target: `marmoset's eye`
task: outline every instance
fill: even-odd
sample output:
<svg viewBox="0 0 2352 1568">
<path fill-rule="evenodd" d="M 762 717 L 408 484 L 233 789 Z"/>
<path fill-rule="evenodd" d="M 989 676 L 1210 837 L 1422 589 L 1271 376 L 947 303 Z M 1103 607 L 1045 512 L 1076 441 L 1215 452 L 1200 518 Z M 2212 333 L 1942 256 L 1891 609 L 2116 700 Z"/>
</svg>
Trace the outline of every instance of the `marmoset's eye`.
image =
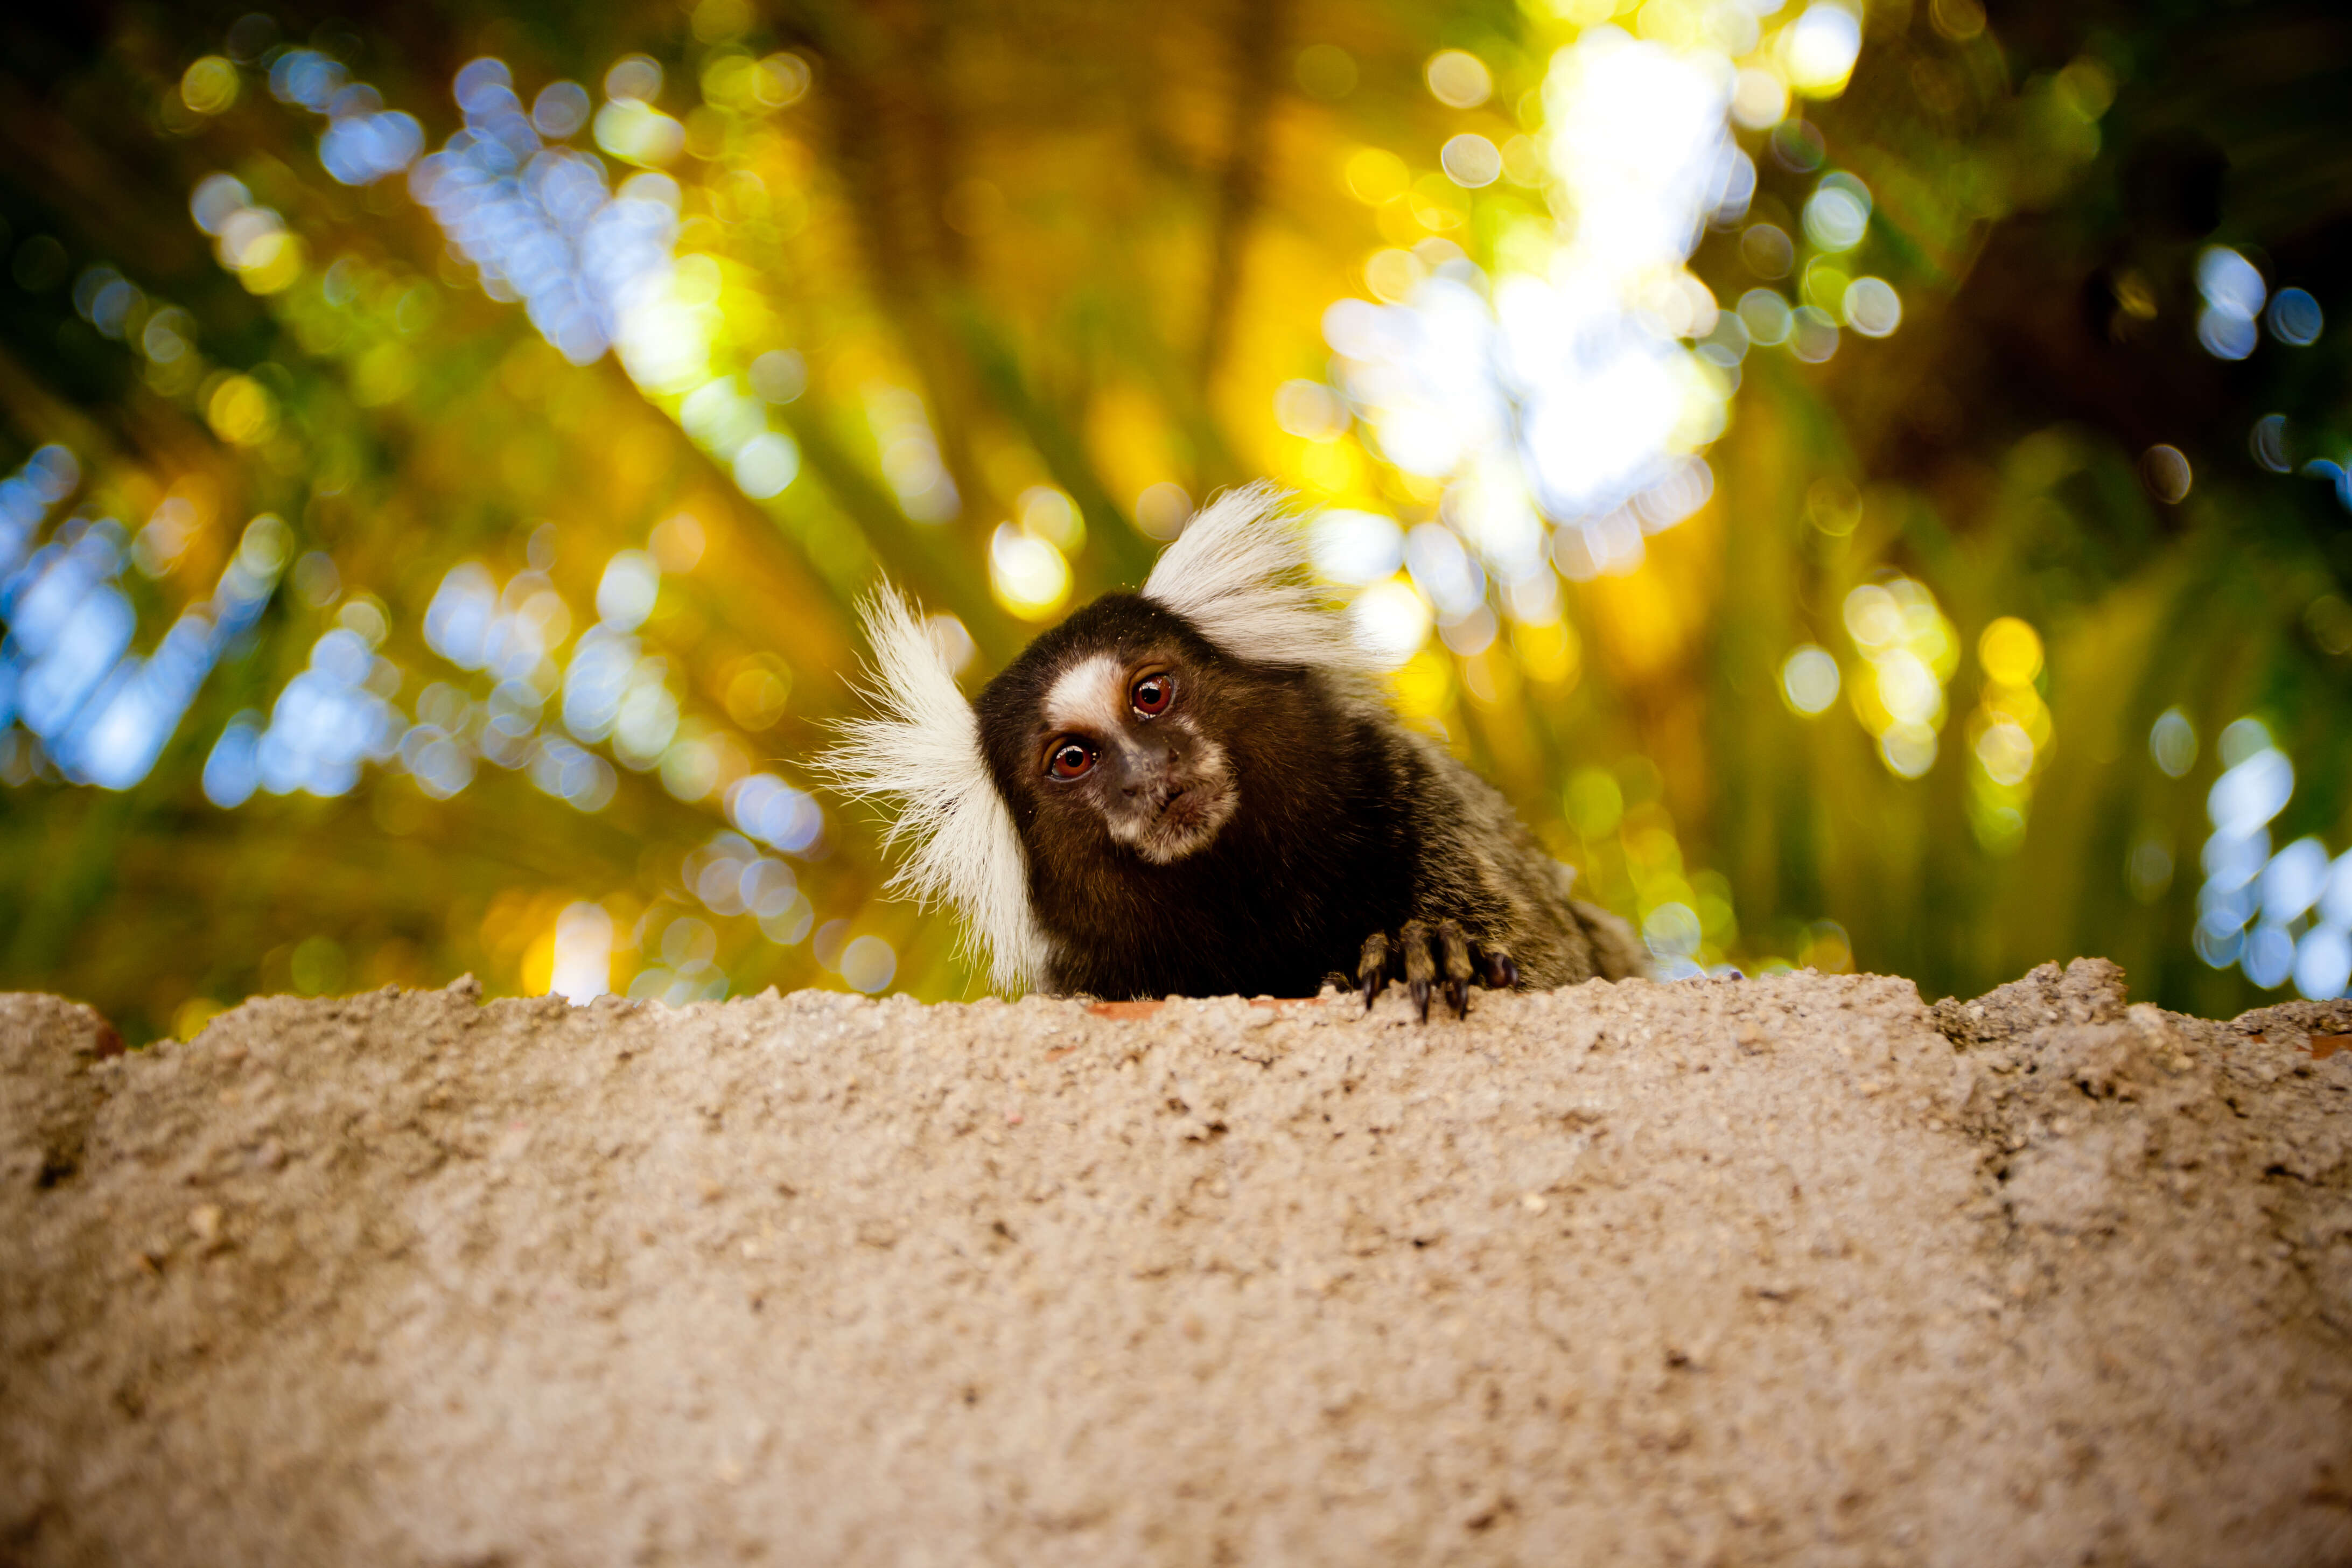
<svg viewBox="0 0 2352 1568">
<path fill-rule="evenodd" d="M 1086 774 L 1095 764 L 1097 754 L 1093 748 L 1079 741 L 1070 740 L 1059 744 L 1051 754 L 1048 769 L 1054 777 L 1063 780 L 1074 780 Z"/>
<path fill-rule="evenodd" d="M 1147 717 L 1155 716 L 1166 710 L 1172 700 L 1173 685 L 1171 677 L 1165 673 L 1150 676 L 1137 682 L 1131 692 L 1131 702 L 1136 711 Z"/>
</svg>

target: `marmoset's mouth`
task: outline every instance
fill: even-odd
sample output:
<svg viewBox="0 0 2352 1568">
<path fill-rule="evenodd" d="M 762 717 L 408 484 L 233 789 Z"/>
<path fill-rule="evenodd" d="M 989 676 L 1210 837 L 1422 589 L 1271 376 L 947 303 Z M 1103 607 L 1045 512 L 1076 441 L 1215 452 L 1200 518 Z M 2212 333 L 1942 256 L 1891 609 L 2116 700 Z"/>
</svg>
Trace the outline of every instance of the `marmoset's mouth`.
<svg viewBox="0 0 2352 1568">
<path fill-rule="evenodd" d="M 1173 792 L 1153 811 L 1129 825 L 1128 831 L 1119 835 L 1144 860 L 1160 865 L 1171 864 L 1207 848 L 1234 813 L 1235 791 L 1225 780 L 1196 780 Z"/>
</svg>

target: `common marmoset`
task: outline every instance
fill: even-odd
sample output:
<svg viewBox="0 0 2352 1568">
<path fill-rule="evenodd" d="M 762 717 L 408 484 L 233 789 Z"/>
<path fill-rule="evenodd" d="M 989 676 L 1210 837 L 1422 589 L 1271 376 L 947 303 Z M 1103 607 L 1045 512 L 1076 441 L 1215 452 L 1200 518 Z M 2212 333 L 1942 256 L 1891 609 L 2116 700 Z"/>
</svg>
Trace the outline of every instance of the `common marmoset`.
<svg viewBox="0 0 2352 1568">
<path fill-rule="evenodd" d="M 1402 976 L 1423 1019 L 1435 989 L 1465 1015 L 1470 986 L 1543 986 L 1646 973 L 1646 956 L 1623 921 L 1571 897 L 1572 870 L 1546 854 L 1496 791 L 1392 713 L 1364 670 L 1341 618 L 1307 580 L 1301 530 L 1269 486 L 1234 490 L 1202 510 L 1157 563 L 1140 594 L 1108 594 L 1040 636 L 968 704 L 911 607 L 887 587 L 864 606 L 880 718 L 854 721 L 822 765 L 845 791 L 883 803 L 907 857 L 893 890 L 955 909 L 998 989 L 1077 993 L 1115 999 L 1181 994 L 1308 995 L 1334 975 L 1360 988 L 1368 1007 L 1391 978 Z"/>
</svg>

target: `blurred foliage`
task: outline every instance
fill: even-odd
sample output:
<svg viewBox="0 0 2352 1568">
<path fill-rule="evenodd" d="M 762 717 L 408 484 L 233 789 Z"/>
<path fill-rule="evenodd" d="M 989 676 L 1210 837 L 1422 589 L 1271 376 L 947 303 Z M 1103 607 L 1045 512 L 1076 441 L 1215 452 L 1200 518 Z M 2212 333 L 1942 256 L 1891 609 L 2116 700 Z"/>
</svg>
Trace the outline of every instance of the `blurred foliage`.
<svg viewBox="0 0 2352 1568">
<path fill-rule="evenodd" d="M 0 983 L 91 999 L 137 1039 L 188 1030 L 245 994 L 483 979 L 493 991 L 611 988 L 679 998 L 815 984 L 971 994 L 947 922 L 883 900 L 871 824 L 809 789 L 802 765 L 852 702 L 853 597 L 880 572 L 915 591 L 982 679 L 1064 605 L 1139 579 L 1191 501 L 1265 473 L 1322 504 L 1412 527 L 1458 522 L 1447 477 L 1399 465 L 1402 437 L 1325 331 L 1334 300 L 1414 300 L 1417 279 L 1537 276 L 1576 244 L 1580 195 L 1545 128 L 1576 89 L 1563 62 L 1610 26 L 1721 71 L 1755 187 L 1718 205 L 1687 261 L 1711 299 L 1668 306 L 1690 367 L 1712 490 L 1605 562 L 1603 523 L 1549 508 L 1540 582 L 1479 570 L 1480 606 L 1446 609 L 1428 561 L 1365 592 L 1420 625 L 1396 651 L 1399 700 L 1500 783 L 1588 886 L 1687 963 L 1860 965 L 1969 994 L 2045 959 L 2104 952 L 2166 1005 L 2225 1014 L 2263 995 L 2199 891 L 2222 768 L 2278 747 L 2294 783 L 2240 882 L 2258 890 L 2273 837 L 2352 850 L 2352 494 L 2344 254 L 2352 231 L 2352 23 L 2320 5 L 1978 7 L 1976 0 L 1748 13 L 1697 0 L 1120 7 L 1065 1 L 487 5 L 318 11 L 109 5 L 0 23 L 0 462 L 25 527 L 2 534 Z M 542 235 L 450 174 L 522 164 L 534 116 L 611 230 L 570 235 L 562 279 L 520 286 Z M 2230 317 L 2219 246 L 2266 298 Z M 1859 20 L 1860 58 L 1839 58 L 1837 16 Z"/>
</svg>

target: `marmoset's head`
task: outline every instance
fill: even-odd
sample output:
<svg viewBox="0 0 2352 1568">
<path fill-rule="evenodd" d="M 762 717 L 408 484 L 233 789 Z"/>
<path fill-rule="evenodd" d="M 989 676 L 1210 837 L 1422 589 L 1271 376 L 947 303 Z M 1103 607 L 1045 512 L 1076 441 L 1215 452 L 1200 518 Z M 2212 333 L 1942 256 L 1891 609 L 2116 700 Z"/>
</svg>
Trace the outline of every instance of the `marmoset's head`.
<svg viewBox="0 0 2352 1568">
<path fill-rule="evenodd" d="M 1226 731 L 1247 680 L 1181 617 L 1134 595 L 1112 595 L 1097 601 L 1040 637 L 984 689 L 974 703 L 989 767 L 1023 837 L 1036 853 L 1076 855 L 1108 841 L 1155 865 L 1170 865 L 1207 847 L 1235 812 L 1239 787 Z"/>
<path fill-rule="evenodd" d="M 884 716 L 848 722 L 843 743 L 820 764 L 845 790 L 886 804 L 891 837 L 909 851 L 892 886 L 921 901 L 954 904 L 1001 987 L 1018 990 L 1043 968 L 1049 946 L 1027 899 L 1032 862 L 1068 867 L 1113 859 L 1138 869 L 1173 866 L 1210 848 L 1239 812 L 1253 810 L 1245 758 L 1257 757 L 1262 785 L 1281 793 L 1286 770 L 1261 729 L 1278 705 L 1268 700 L 1309 670 L 1354 671 L 1355 655 L 1342 622 L 1307 579 L 1300 529 L 1274 489 L 1258 485 L 1230 492 L 1204 509 L 1159 560 L 1139 595 L 1108 595 L 1040 637 L 968 703 L 909 605 L 887 588 L 866 605 L 866 627 L 875 653 L 870 697 Z"/>
</svg>

